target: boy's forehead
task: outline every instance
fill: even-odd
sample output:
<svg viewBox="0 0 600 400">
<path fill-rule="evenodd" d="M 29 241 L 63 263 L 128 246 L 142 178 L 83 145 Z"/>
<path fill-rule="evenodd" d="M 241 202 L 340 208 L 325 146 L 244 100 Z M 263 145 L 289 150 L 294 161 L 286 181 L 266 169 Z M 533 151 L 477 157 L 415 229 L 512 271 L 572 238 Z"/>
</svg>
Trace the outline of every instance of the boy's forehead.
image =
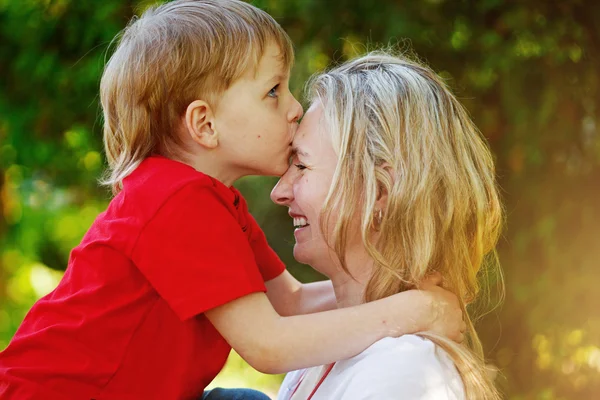
<svg viewBox="0 0 600 400">
<path fill-rule="evenodd" d="M 258 62 L 254 65 L 250 65 L 242 75 L 240 76 L 239 81 L 243 81 L 250 84 L 255 84 L 261 87 L 270 85 L 274 85 L 289 79 L 290 73 L 290 66 L 286 64 L 286 59 L 285 55 L 276 44 L 272 43 L 265 48 Z"/>
<path fill-rule="evenodd" d="M 282 79 L 288 77 L 290 72 L 288 67 L 284 62 L 285 58 L 279 46 L 270 43 L 265 49 L 255 70 L 255 77 L 264 80 L 276 79 L 277 78 Z"/>
</svg>

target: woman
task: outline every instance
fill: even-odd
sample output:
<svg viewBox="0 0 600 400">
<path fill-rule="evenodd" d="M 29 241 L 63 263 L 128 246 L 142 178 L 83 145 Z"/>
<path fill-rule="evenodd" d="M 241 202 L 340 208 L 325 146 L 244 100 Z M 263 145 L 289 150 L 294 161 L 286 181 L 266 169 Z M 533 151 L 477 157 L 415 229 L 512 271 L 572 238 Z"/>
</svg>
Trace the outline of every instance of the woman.
<svg viewBox="0 0 600 400">
<path fill-rule="evenodd" d="M 436 74 L 420 64 L 379 51 L 349 62 L 315 77 L 309 85 L 311 104 L 294 139 L 294 154 L 291 166 L 271 193 L 272 201 L 287 207 L 296 227 L 294 255 L 298 261 L 308 264 L 332 280 L 339 308 L 374 300 L 415 287 L 426 275 L 436 271 L 442 274 L 445 287 L 459 296 L 464 313 L 479 294 L 478 278 L 486 261 L 494 260 L 494 249 L 500 230 L 502 215 L 490 151 L 463 108 Z M 378 342 L 357 356 L 334 364 L 288 374 L 279 393 L 279 399 L 499 399 L 483 360 L 481 344 L 469 318 L 467 339 L 463 346 L 426 332 Z"/>
</svg>

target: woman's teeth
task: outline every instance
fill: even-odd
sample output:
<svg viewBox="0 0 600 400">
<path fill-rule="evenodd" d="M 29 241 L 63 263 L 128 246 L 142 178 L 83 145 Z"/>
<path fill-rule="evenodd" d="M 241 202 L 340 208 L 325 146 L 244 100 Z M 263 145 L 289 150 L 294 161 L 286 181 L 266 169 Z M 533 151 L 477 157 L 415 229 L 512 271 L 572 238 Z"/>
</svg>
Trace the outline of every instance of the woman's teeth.
<svg viewBox="0 0 600 400">
<path fill-rule="evenodd" d="M 297 218 L 293 218 L 294 227 L 303 227 L 308 225 L 306 218 L 300 217 L 295 217 Z"/>
</svg>

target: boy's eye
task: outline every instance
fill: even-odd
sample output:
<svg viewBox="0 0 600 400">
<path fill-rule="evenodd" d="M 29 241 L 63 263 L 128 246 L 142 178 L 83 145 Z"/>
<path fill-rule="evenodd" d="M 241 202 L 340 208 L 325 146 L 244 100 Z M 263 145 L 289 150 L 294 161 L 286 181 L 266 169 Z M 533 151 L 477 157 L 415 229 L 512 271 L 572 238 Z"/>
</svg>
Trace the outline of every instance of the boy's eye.
<svg viewBox="0 0 600 400">
<path fill-rule="evenodd" d="M 295 167 L 299 170 L 305 170 L 307 167 L 305 165 L 301 164 L 294 164 Z"/>
<path fill-rule="evenodd" d="M 279 88 L 279 84 L 277 84 L 268 92 L 267 96 L 274 98 L 276 98 L 278 97 L 277 90 Z"/>
</svg>

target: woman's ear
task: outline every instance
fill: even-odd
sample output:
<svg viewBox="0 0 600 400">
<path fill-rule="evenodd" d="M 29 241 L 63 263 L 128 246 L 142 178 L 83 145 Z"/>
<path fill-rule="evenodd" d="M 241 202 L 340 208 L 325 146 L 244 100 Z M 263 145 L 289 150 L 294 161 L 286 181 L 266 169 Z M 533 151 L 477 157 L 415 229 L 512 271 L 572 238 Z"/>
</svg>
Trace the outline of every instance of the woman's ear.
<svg viewBox="0 0 600 400">
<path fill-rule="evenodd" d="M 380 183 L 378 189 L 377 196 L 375 204 L 375 210 L 381 210 L 385 215 L 385 209 L 387 204 L 388 198 L 388 191 L 385 184 Z M 388 163 L 383 163 L 379 168 L 383 170 L 386 175 L 386 179 L 393 185 L 395 178 L 395 173 L 392 168 Z"/>
<path fill-rule="evenodd" d="M 208 149 L 215 149 L 218 145 L 218 133 L 215 128 L 214 113 L 210 105 L 205 100 L 196 100 L 188 105 L 185 115 L 185 124 L 186 132 L 194 142 Z"/>
</svg>

